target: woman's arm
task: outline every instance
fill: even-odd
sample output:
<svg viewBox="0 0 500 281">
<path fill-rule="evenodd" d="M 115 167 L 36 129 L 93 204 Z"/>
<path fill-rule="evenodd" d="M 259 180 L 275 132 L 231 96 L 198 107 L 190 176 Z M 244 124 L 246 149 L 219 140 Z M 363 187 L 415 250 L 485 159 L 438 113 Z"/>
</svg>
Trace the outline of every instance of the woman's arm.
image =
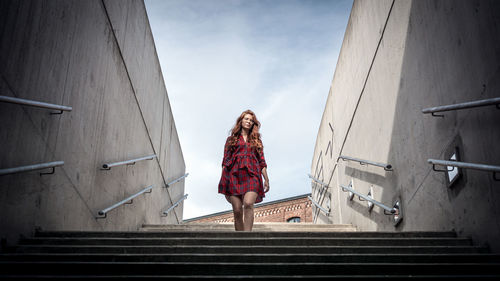
<svg viewBox="0 0 500 281">
<path fill-rule="evenodd" d="M 269 191 L 270 188 L 268 175 L 267 172 L 267 167 L 263 167 L 261 171 L 263 175 L 265 180 L 264 185 L 264 191 L 265 193 Z"/>
<path fill-rule="evenodd" d="M 264 192 L 268 192 L 270 188 L 268 175 L 267 172 L 267 163 L 266 163 L 263 150 L 257 150 L 257 156 L 258 160 L 262 175 L 263 175 L 265 180 L 264 185 Z"/>
<path fill-rule="evenodd" d="M 230 166 L 232 162 L 232 152 L 231 147 L 227 144 L 229 144 L 230 137 L 229 136 L 226 140 L 226 142 L 224 148 L 224 154 L 222 163 L 222 167 L 226 166 Z"/>
</svg>

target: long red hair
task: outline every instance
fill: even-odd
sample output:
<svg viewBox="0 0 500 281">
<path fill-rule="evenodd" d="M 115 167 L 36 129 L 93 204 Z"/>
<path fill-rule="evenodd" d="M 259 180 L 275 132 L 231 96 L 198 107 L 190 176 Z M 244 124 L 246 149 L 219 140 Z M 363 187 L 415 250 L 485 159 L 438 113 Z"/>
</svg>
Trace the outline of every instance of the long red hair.
<svg viewBox="0 0 500 281">
<path fill-rule="evenodd" d="M 258 121 L 254 112 L 250 110 L 245 110 L 247 111 L 242 112 L 240 116 L 237 119 L 235 124 L 231 130 L 231 135 L 226 145 L 230 146 L 232 150 L 236 145 L 241 134 L 242 128 L 242 121 L 245 115 L 250 114 L 253 118 L 253 124 L 250 129 L 249 136 L 247 141 L 250 143 L 251 147 L 262 153 L 263 145 L 261 140 L 261 136 L 259 132 L 260 126 L 260 122 Z"/>
</svg>

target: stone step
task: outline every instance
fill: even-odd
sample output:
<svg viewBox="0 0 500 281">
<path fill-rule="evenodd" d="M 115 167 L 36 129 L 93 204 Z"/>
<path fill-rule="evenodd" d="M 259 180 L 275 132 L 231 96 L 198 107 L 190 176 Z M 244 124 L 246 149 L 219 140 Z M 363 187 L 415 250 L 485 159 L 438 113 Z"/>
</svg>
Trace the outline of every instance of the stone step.
<svg viewBox="0 0 500 281">
<path fill-rule="evenodd" d="M 307 228 L 295 229 L 289 228 L 291 229 L 283 228 L 273 228 L 271 229 L 253 229 L 252 232 L 282 232 L 286 231 L 293 232 L 325 232 L 329 233 L 336 232 L 354 232 L 357 230 L 353 228 L 342 228 L 326 229 L 328 228 L 321 229 Z M 170 229 L 160 228 L 149 227 L 147 228 L 141 228 L 140 231 L 147 232 L 151 231 L 156 232 L 178 231 L 191 232 L 221 232 L 236 231 L 233 229 L 228 228 L 222 229 L 223 228 L 218 229 L 210 228 L 212 229 L 204 228 L 197 228 L 193 227 L 189 229 L 177 228 L 168 228 Z"/>
<path fill-rule="evenodd" d="M 253 231 L 336 231 L 334 232 L 343 231 L 356 231 L 355 227 L 349 224 L 324 224 L 302 223 L 255 223 L 253 227 Z M 156 225 L 151 224 L 145 225 L 139 230 L 144 231 L 158 231 L 165 230 L 163 231 L 174 230 L 197 231 L 204 231 L 208 230 L 217 231 L 227 231 L 231 230 L 234 231 L 234 223 L 191 223 L 187 224 Z"/>
<path fill-rule="evenodd" d="M 363 246 L 317 246 L 313 245 L 299 246 L 293 246 L 289 245 L 283 246 L 270 246 L 214 245 L 210 246 L 206 245 L 185 245 L 163 246 L 154 245 L 146 246 L 123 246 L 109 245 L 105 246 L 95 245 L 19 245 L 8 249 L 9 252 L 26 253 L 98 253 L 109 254 L 113 253 L 146 254 L 194 253 L 199 254 L 237 254 L 242 253 L 265 254 L 344 254 L 348 253 L 369 254 L 411 254 L 460 253 L 488 253 L 489 249 L 485 247 L 471 246 Z"/>
<path fill-rule="evenodd" d="M 449 274 L 445 275 L 423 274 L 418 275 L 418 277 L 410 274 L 402 275 L 384 275 L 384 276 L 372 274 L 362 275 L 336 275 L 333 273 L 329 275 L 243 275 L 209 275 L 205 274 L 201 275 L 191 275 L 187 276 L 177 275 L 136 275 L 132 276 L 124 275 L 63 275 L 62 276 L 56 275 L 0 275 L 1 280 L 16 280 L 23 279 L 36 280 L 41 279 L 45 280 L 50 279 L 71 279 L 72 281 L 81 280 L 97 279 L 114 280 L 156 280 L 160 279 L 169 280 L 179 280 L 222 279 L 228 279 L 233 280 L 237 278 L 239 280 L 262 280 L 266 281 L 271 279 L 276 280 L 303 279 L 320 279 L 325 280 L 338 279 L 359 280 L 374 279 L 372 278 L 382 279 L 380 278 L 398 280 L 409 278 L 419 278 L 432 280 L 433 279 L 453 279 L 457 278 L 464 279 L 494 279 L 499 277 L 496 275 L 487 276 L 481 275 L 455 275 Z"/>
<path fill-rule="evenodd" d="M 163 231 L 158 231 L 39 231 L 35 233 L 35 237 L 92 237 L 97 238 L 101 237 L 118 238 L 157 238 L 180 237 L 305 237 L 393 237 L 456 237 L 456 232 L 366 232 L 345 232 L 297 231 L 274 231 L 270 232 L 266 231 L 262 232 L 258 231 L 247 232 L 230 230 L 231 231 L 189 231 L 175 230 Z"/>
<path fill-rule="evenodd" d="M 433 253 L 421 254 L 392 254 L 388 253 L 352 254 L 328 254 L 306 253 L 198 253 L 145 254 L 133 254 L 73 253 L 9 253 L 7 254 L 0 254 L 0 261 L 24 261 L 28 262 L 57 261 L 65 262 L 69 261 L 92 262 L 214 262 L 259 263 L 277 263 L 281 262 L 290 263 L 302 263 L 306 261 L 309 263 L 319 263 L 323 262 L 332 263 L 375 263 L 379 262 L 392 263 L 500 263 L 500 254 L 494 254 L 462 253 L 452 254 L 448 253 L 442 254 Z"/>
<path fill-rule="evenodd" d="M 299 266 L 295 263 L 242 263 L 232 262 L 228 263 L 212 262 L 117 262 L 110 263 L 102 262 L 10 262 L 0 261 L 0 277 L 8 277 L 12 275 L 36 276 L 43 275 L 53 276 L 90 275 L 126 275 L 130 277 L 139 276 L 180 276 L 187 277 L 192 276 L 215 275 L 234 276 L 232 277 L 244 276 L 275 275 L 282 276 L 305 275 L 309 276 L 326 275 L 348 276 L 378 275 L 379 277 L 401 275 L 416 277 L 420 275 L 454 276 L 469 277 L 477 276 L 500 277 L 500 263 L 395 263 L 391 262 L 361 263 L 328 263 L 324 262 L 316 263 L 304 263 Z"/>
<path fill-rule="evenodd" d="M 473 244 L 470 238 L 442 237 L 354 237 L 311 237 L 305 236 L 303 237 L 179 237 L 157 238 L 125 238 L 101 237 L 97 238 L 93 237 L 44 237 L 24 238 L 19 241 L 19 245 L 104 245 L 127 246 L 149 245 L 164 246 L 197 245 L 224 245 L 257 246 L 261 245 L 274 246 L 284 246 L 288 245 L 299 246 L 306 246 L 310 245 L 323 246 L 429 246 L 468 246 Z"/>
</svg>

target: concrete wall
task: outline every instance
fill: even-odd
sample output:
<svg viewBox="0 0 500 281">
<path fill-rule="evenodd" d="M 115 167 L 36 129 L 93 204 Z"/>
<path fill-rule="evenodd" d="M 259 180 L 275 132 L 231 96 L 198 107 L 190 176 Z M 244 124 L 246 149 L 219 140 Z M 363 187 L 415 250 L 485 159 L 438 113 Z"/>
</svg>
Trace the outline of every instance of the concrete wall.
<svg viewBox="0 0 500 281">
<path fill-rule="evenodd" d="M 37 227 L 50 230 L 135 230 L 143 224 L 178 223 L 182 221 L 182 203 L 163 218 L 160 214 L 183 196 L 184 181 L 165 189 L 166 183 L 185 174 L 185 165 L 144 4 L 140 1 L 103 0 L 81 1 L 0 1 L 0 95 L 15 97 L 71 106 L 74 110 L 58 115 L 51 115 L 49 110 L 0 102 L 0 169 L 54 161 L 65 161 L 64 166 L 56 168 L 54 174 L 41 176 L 38 171 L 0 176 L 0 236 L 8 238 L 9 243 L 20 234 L 29 234 Z M 149 186 L 154 185 L 152 193 L 141 195 L 133 200 L 133 204 L 119 207 L 108 214 L 106 219 L 95 219 L 97 212 Z M 158 155 L 156 159 L 137 162 L 136 164 L 114 167 L 108 171 L 100 169 L 104 163 L 128 160 L 152 154 Z"/>
<path fill-rule="evenodd" d="M 463 170 L 463 176 L 452 186 L 448 188 L 445 173 L 433 171 L 428 159 L 448 159 L 453 148 L 458 146 L 461 161 L 493 165 L 500 165 L 499 129 L 500 112 L 493 106 L 446 112 L 443 118 L 421 113 L 424 108 L 498 97 L 500 89 L 500 3 L 496 1 L 449 1 L 355 1 L 346 31 L 342 48 L 320 126 L 311 167 L 311 174 L 329 185 L 328 190 L 321 192 L 319 185 L 313 184 L 312 193 L 316 200 L 332 210 L 328 216 L 319 210 L 314 211 L 316 223 L 351 223 L 363 230 L 405 231 L 454 230 L 459 234 L 471 236 L 478 244 L 487 244 L 499 252 L 500 220 L 500 181 L 494 181 L 491 171 Z M 385 215 L 382 208 L 375 206 L 370 213 L 366 201 L 361 201 L 356 197 L 351 201 L 338 185 L 347 185 L 352 181 L 356 191 L 366 194 L 372 189 L 376 200 L 391 208 L 398 197 L 402 201 L 403 219 L 399 225 L 393 226 L 394 217 Z M 351 161 L 336 160 L 341 155 L 393 165 L 393 171 L 386 171 L 380 167 L 364 165 Z"/>
</svg>

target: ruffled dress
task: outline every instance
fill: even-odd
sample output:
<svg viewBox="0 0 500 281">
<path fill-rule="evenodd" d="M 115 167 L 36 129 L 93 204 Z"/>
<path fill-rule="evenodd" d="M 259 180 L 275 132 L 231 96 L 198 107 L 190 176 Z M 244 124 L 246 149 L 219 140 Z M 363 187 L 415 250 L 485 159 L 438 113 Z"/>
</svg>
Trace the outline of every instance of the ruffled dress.
<svg viewBox="0 0 500 281">
<path fill-rule="evenodd" d="M 263 152 L 260 153 L 255 149 L 251 147 L 250 143 L 245 142 L 243 136 L 240 135 L 236 146 L 232 150 L 226 145 L 230 138 L 227 137 L 222 165 L 224 166 L 218 188 L 218 193 L 230 196 L 233 195 L 244 195 L 246 192 L 253 191 L 258 194 L 255 204 L 261 202 L 265 196 L 261 170 L 267 166 Z"/>
</svg>

